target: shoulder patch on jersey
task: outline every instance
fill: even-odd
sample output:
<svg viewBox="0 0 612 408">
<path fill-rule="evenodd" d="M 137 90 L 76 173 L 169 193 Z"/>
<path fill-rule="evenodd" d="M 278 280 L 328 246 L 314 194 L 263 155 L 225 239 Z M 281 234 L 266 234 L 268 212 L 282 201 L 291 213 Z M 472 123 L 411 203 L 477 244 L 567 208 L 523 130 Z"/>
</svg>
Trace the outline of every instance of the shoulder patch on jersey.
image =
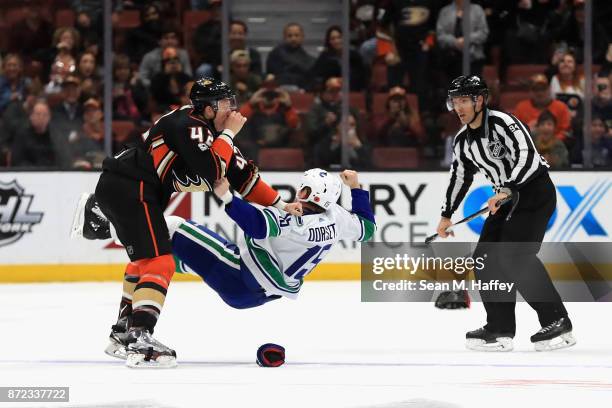
<svg viewBox="0 0 612 408">
<path fill-rule="evenodd" d="M 520 127 L 515 123 L 510 123 L 508 127 L 509 127 L 510 131 L 514 133 L 520 131 Z"/>
</svg>

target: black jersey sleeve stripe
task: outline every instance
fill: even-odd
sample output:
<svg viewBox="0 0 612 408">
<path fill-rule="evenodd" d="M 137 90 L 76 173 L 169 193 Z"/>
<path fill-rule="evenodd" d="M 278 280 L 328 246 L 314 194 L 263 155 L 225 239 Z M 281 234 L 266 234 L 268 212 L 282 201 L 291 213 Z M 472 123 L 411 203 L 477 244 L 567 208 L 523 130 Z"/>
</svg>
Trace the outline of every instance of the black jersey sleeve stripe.
<svg viewBox="0 0 612 408">
<path fill-rule="evenodd" d="M 453 158 L 450 172 L 451 176 L 447 189 L 444 204 L 442 208 L 442 216 L 450 218 L 463 199 L 469 188 L 473 180 L 473 176 L 475 172 L 474 166 L 468 160 L 463 151 L 466 142 L 461 131 L 455 139 L 453 154 Z"/>
<path fill-rule="evenodd" d="M 536 158 L 536 151 L 530 134 L 518 120 L 510 115 L 509 115 L 521 132 L 512 132 L 518 140 L 520 148 L 518 157 L 515 168 L 507 183 L 513 183 L 518 186 L 525 182 L 532 174 L 536 172 L 539 166 L 539 154 Z"/>
</svg>

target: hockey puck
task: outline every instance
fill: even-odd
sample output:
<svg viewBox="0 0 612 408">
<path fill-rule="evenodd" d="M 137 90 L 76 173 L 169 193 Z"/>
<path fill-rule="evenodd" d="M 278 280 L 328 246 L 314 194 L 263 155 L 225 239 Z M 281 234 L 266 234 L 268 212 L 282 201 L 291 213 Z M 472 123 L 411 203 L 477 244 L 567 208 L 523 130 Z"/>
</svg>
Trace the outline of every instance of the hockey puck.
<svg viewBox="0 0 612 408">
<path fill-rule="evenodd" d="M 269 343 L 262 345 L 258 348 L 256 361 L 259 366 L 264 367 L 278 367 L 284 364 L 285 360 L 285 350 L 282 346 L 272 343 Z"/>
</svg>

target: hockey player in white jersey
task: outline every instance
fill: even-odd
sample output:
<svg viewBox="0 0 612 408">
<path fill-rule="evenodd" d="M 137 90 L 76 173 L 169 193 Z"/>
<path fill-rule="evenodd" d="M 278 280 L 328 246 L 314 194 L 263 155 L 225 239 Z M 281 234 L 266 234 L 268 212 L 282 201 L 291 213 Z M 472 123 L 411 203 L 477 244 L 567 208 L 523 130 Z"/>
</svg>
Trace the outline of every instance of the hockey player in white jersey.
<svg viewBox="0 0 612 408">
<path fill-rule="evenodd" d="M 190 272 L 201 276 L 222 298 L 229 305 L 235 308 L 246 308 L 258 306 L 281 297 L 296 298 L 306 275 L 310 273 L 338 240 L 365 241 L 371 239 L 375 230 L 375 220 L 369 202 L 368 192 L 359 188 L 358 176 L 355 171 L 346 170 L 340 174 L 345 184 L 351 188 L 352 210 L 348 211 L 336 203 L 341 193 L 341 180 L 322 169 L 311 169 L 304 173 L 298 191 L 298 201 L 302 204 L 304 216 L 297 217 L 272 207 L 254 206 L 231 193 L 227 181 L 222 181 L 215 186 L 214 192 L 225 204 L 225 211 L 238 225 L 243 233 L 239 233 L 237 246 L 207 228 L 190 221 L 176 220 L 168 222 L 171 231 L 173 251 L 183 272 Z"/>
</svg>

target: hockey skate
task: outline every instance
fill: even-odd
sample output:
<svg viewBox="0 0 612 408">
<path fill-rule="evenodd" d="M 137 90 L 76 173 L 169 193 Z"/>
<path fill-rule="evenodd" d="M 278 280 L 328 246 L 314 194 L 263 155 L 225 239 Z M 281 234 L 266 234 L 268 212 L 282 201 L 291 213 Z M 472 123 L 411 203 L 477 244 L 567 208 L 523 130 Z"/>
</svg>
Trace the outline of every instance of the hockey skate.
<svg viewBox="0 0 612 408">
<path fill-rule="evenodd" d="M 132 328 L 128 331 L 127 338 L 127 358 L 126 365 L 131 368 L 171 368 L 176 367 L 176 352 L 155 339 L 151 335 L 148 330 L 141 328 Z"/>
<path fill-rule="evenodd" d="M 484 327 L 467 333 L 466 334 L 466 347 L 471 350 L 480 351 L 486 351 L 505 352 L 513 350 L 513 335 L 510 333 L 497 333 L 491 332 Z"/>
<path fill-rule="evenodd" d="M 130 324 L 128 315 L 119 319 L 116 324 L 112 326 L 110 335 L 109 336 L 109 345 L 106 347 L 105 352 L 109 356 L 125 360 L 127 359 L 127 337 Z"/>
<path fill-rule="evenodd" d="M 466 290 L 461 290 L 459 291 L 445 291 L 441 293 L 436 300 L 435 307 L 441 309 L 465 309 L 470 307 L 471 302 L 469 294 Z"/>
<path fill-rule="evenodd" d="M 83 193 L 77 205 L 74 216 L 71 233 L 71 238 L 82 237 L 89 240 L 104 239 L 111 238 L 110 228 L 110 224 L 108 220 L 101 211 L 98 205 L 94 194 Z"/>
<path fill-rule="evenodd" d="M 572 333 L 572 324 L 568 317 L 563 317 L 544 327 L 531 337 L 531 341 L 534 345 L 536 351 L 548 351 L 570 347 L 576 344 L 576 341 Z"/>
</svg>

